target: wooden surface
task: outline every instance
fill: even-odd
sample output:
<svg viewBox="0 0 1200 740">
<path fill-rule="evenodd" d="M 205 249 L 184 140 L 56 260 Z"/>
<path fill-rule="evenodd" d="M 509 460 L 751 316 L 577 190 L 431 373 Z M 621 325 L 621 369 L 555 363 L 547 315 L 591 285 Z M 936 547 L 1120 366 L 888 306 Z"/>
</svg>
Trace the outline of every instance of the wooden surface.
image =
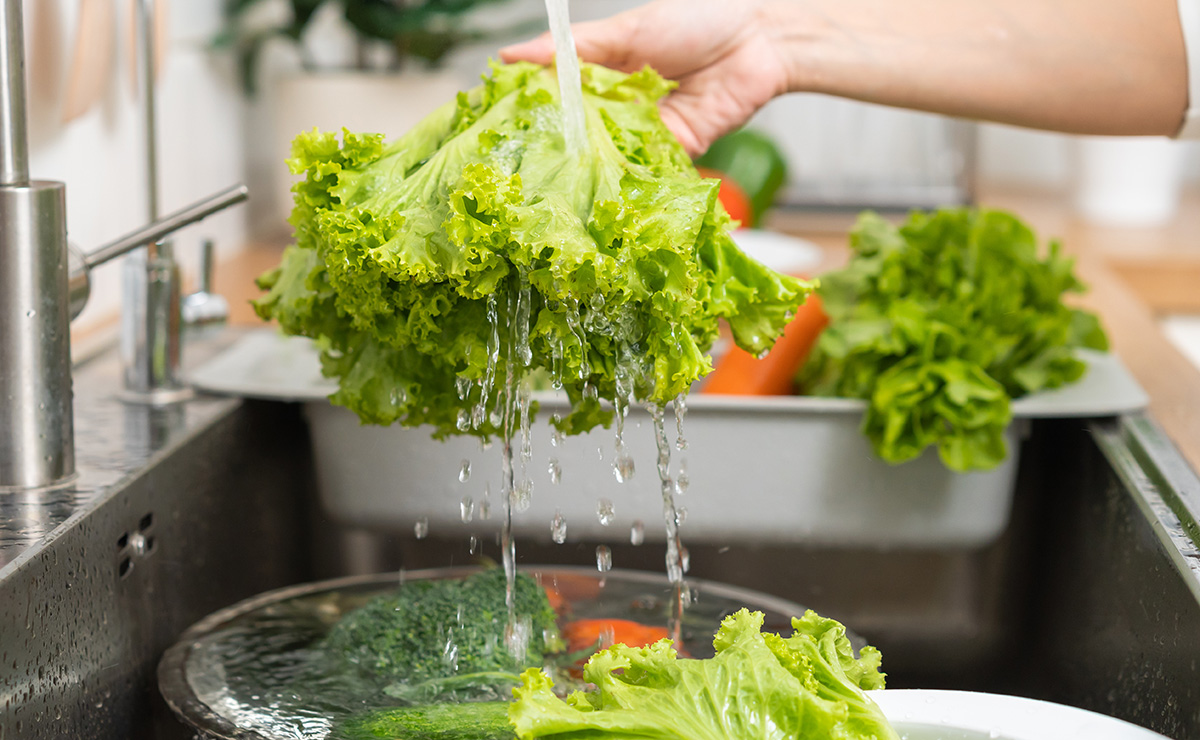
<svg viewBox="0 0 1200 740">
<path fill-rule="evenodd" d="M 1163 227 L 1137 229 L 1104 227 L 1085 223 L 1074 217 L 1067 203 L 1057 195 L 992 189 L 982 194 L 981 205 L 1008 209 L 1029 222 L 1043 240 L 1060 239 L 1066 251 L 1076 256 L 1079 274 L 1091 291 L 1078 302 L 1100 314 L 1113 348 L 1151 396 L 1151 412 L 1195 469 L 1200 471 L 1200 372 L 1166 339 L 1157 319 L 1167 312 L 1200 314 L 1200 193 L 1188 193 L 1178 219 Z M 260 323 L 248 304 L 258 293 L 252 279 L 277 264 L 283 244 L 258 244 L 218 268 L 214 287 L 231 302 L 231 322 L 242 324 Z M 845 234 L 852 217 L 814 219 L 800 214 L 776 214 L 770 226 L 802 236 L 822 247 L 826 256 L 818 271 L 840 266 L 847 257 Z"/>
</svg>

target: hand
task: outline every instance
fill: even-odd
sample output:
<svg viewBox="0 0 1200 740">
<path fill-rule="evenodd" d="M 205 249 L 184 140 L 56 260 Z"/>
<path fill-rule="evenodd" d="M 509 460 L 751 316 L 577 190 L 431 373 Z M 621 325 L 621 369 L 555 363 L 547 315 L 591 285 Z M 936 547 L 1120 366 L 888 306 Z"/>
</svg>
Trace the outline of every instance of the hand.
<svg viewBox="0 0 1200 740">
<path fill-rule="evenodd" d="M 631 73 L 649 65 L 680 86 L 661 103 L 662 120 L 693 156 L 703 153 L 716 138 L 743 125 L 764 103 L 788 90 L 787 68 L 768 4 L 761 0 L 659 0 L 605 20 L 576 24 L 571 28 L 581 59 Z M 533 40 L 501 49 L 500 56 L 507 62 L 522 60 L 549 65 L 554 57 L 553 41 L 548 33 Z"/>
</svg>

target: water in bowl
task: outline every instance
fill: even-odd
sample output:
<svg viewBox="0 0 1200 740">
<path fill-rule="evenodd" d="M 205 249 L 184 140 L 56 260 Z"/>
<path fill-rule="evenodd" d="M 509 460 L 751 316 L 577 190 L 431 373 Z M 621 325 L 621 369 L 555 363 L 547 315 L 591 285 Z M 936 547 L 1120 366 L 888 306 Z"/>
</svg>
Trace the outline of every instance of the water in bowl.
<svg viewBox="0 0 1200 740">
<path fill-rule="evenodd" d="M 237 731 L 253 731 L 266 738 L 297 740 L 326 738 L 341 721 L 377 710 L 405 704 L 387 691 L 390 681 L 347 670 L 321 657 L 320 641 L 341 617 L 376 596 L 399 587 L 394 577 L 330 588 L 315 587 L 250 609 L 230 609 L 230 616 L 205 633 L 191 638 L 184 662 L 184 675 L 191 697 L 167 697 L 188 722 L 203 732 L 219 727 L 225 736 L 235 736 Z M 554 585 L 570 605 L 572 618 L 623 618 L 666 628 L 673 612 L 674 584 L 656 574 L 615 571 L 601 574 L 581 569 L 562 568 L 534 571 L 544 585 Z M 803 607 L 760 594 L 702 581 L 693 586 L 697 601 L 685 614 L 682 635 L 683 651 L 695 658 L 712 656 L 712 637 L 722 618 L 744 607 L 765 612 L 765 628 L 778 633 L 790 630 L 790 617 L 802 615 Z M 462 577 L 470 569 L 449 569 L 433 575 L 406 575 L 409 582 L 418 577 Z"/>
</svg>

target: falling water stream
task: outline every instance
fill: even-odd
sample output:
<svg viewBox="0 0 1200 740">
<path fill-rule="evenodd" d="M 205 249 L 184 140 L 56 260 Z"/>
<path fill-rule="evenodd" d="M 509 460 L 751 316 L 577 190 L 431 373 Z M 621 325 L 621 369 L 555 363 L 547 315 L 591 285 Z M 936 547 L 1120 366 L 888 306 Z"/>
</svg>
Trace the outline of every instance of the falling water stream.
<svg viewBox="0 0 1200 740">
<path fill-rule="evenodd" d="M 460 414 L 459 431 L 482 427 L 488 422 L 499 428 L 502 439 L 502 466 L 501 493 L 503 512 L 500 539 L 503 566 L 507 579 L 508 612 L 507 647 L 514 654 L 522 654 L 528 635 L 514 609 L 513 599 L 516 565 L 513 514 L 528 508 L 533 486 L 527 466 L 531 459 L 531 402 L 526 370 L 533 363 L 529 340 L 533 307 L 528 277 L 522 273 L 514 290 L 488 298 L 487 319 L 491 327 L 486 372 L 478 385 L 479 395 L 470 412 Z M 554 41 L 566 152 L 582 152 L 588 143 L 579 64 L 570 27 L 567 0 L 546 0 L 550 29 Z M 663 407 L 654 406 L 653 411 L 667 539 L 666 572 L 675 592 L 670 617 L 670 634 L 678 640 L 688 595 L 683 576 L 687 568 L 686 550 L 681 546 L 678 529 L 683 514 L 675 505 L 674 495 L 686 485 L 686 473 L 681 469 L 678 481 L 670 475 L 670 447 L 663 424 Z M 604 298 L 598 294 L 587 300 L 571 298 L 565 304 L 567 325 L 582 349 L 579 376 L 584 382 L 583 397 L 596 399 L 598 389 L 588 381 L 592 373 L 587 352 L 589 333 L 619 334 L 627 322 L 624 318 L 611 323 L 604 317 Z M 638 370 L 627 343 L 619 342 L 615 393 L 611 400 L 616 411 L 616 454 L 613 466 L 617 481 L 628 481 L 633 475 L 633 462 L 623 443 L 623 427 Z M 550 366 L 553 386 L 561 389 L 565 352 L 561 342 L 551 348 Z M 558 512 L 551 524 L 553 541 L 562 542 L 566 540 L 566 522 Z M 604 572 L 611 566 L 611 551 L 603 545 L 597 549 L 597 567 Z M 685 410 L 682 397 L 674 403 L 681 451 L 685 448 L 681 424 Z M 612 503 L 601 500 L 599 514 L 602 524 L 612 522 Z M 550 464 L 551 481 L 557 483 L 562 473 L 556 458 Z M 471 393 L 470 384 L 459 381 L 459 395 L 465 404 Z M 488 398 L 499 369 L 504 375 L 495 398 Z M 471 474 L 466 463 L 460 472 L 460 482 Z M 479 515 L 486 518 L 486 497 Z M 640 543 L 640 530 L 630 538 Z"/>
<path fill-rule="evenodd" d="M 550 29 L 555 45 L 555 61 L 563 110 L 564 134 L 567 152 L 580 152 L 588 141 L 581 85 L 580 67 L 571 30 L 567 0 L 545 0 Z"/>
</svg>

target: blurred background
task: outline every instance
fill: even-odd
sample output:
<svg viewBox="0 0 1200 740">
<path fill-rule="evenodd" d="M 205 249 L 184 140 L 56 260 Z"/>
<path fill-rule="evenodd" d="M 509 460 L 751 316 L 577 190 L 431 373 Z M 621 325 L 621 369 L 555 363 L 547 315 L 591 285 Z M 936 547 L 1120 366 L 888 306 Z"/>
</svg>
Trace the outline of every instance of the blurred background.
<svg viewBox="0 0 1200 740">
<path fill-rule="evenodd" d="M 159 129 L 161 200 L 165 210 L 176 209 L 236 179 L 252 185 L 252 207 L 223 213 L 179 234 L 175 243 L 186 273 L 194 271 L 200 240 L 215 239 L 220 261 L 255 242 L 287 239 L 288 178 L 283 161 L 292 135 L 313 125 L 379 131 L 394 137 L 457 91 L 474 83 L 499 44 L 534 34 L 545 21 L 541 0 L 483 0 L 466 13 L 410 12 L 403 16 L 378 12 L 378 3 L 334 0 L 159 0 Z M 773 102 L 750 124 L 773 141 L 787 162 L 787 180 L 776 196 L 776 212 L 809 221 L 864 208 L 903 209 L 967 202 L 1009 192 L 1068 200 L 1081 221 L 1113 228 L 1115 249 L 1136 253 L 1138 229 L 1162 228 L 1181 219 L 1180 198 L 1200 181 L 1200 155 L 1195 144 L 1156 139 L 1117 140 L 1073 137 L 950 120 L 799 93 Z M 67 182 L 69 238 L 85 246 L 97 245 L 142 223 L 146 189 L 132 53 L 132 0 L 26 0 L 30 80 L 31 170 L 38 176 Z M 81 336 L 111 323 L 118 305 L 117 268 L 98 269 L 92 299 L 74 331 Z M 573 20 L 601 18 L 640 4 L 635 0 L 576 0 L 570 4 Z M 1200 346 L 1200 323 L 1185 317 L 1171 320 L 1170 331 Z"/>
</svg>

